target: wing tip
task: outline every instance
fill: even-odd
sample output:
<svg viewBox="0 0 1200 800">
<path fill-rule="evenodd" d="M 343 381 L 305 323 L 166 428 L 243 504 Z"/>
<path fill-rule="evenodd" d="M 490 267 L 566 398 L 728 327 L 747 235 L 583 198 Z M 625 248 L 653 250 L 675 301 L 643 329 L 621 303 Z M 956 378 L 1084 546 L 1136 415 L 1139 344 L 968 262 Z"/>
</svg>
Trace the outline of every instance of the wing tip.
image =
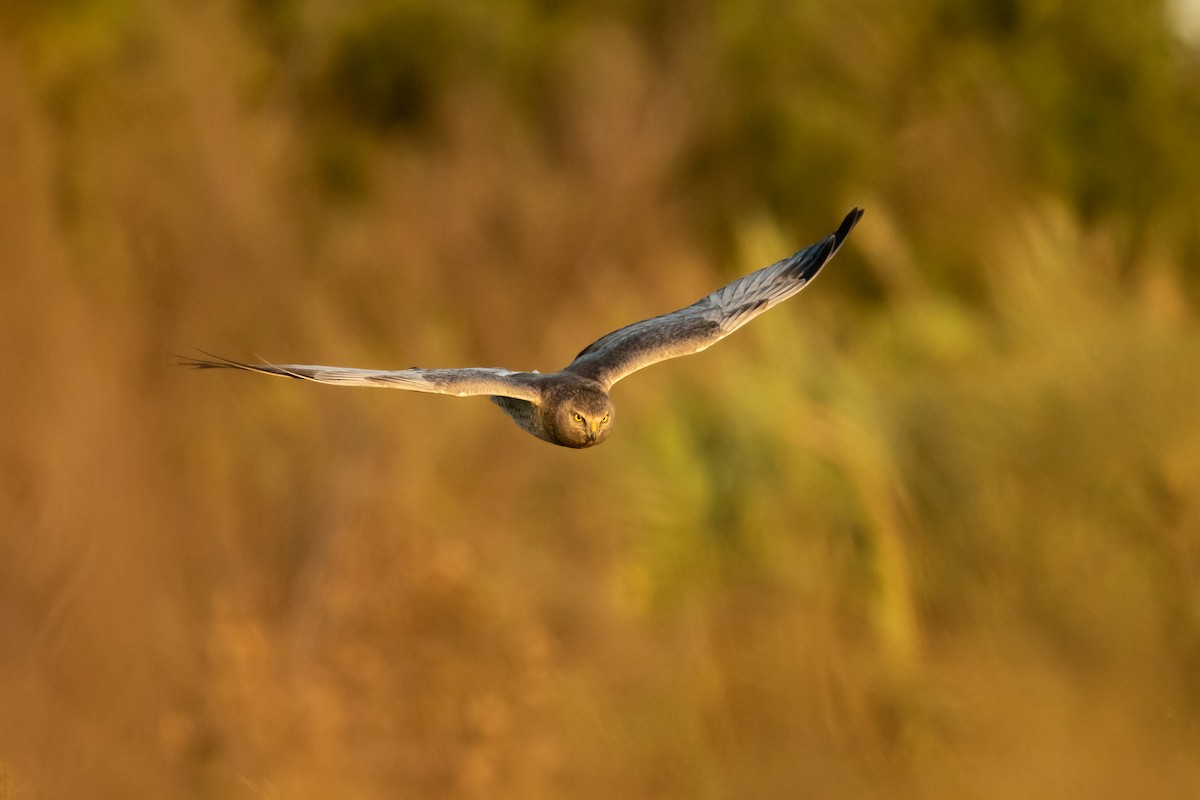
<svg viewBox="0 0 1200 800">
<path fill-rule="evenodd" d="M 189 367 L 194 369 L 239 368 L 244 366 L 238 363 L 206 351 L 197 348 L 197 352 L 206 357 L 204 358 L 184 356 L 176 354 L 172 356 L 177 366 Z"/>
<path fill-rule="evenodd" d="M 836 232 L 832 234 L 836 241 L 837 247 L 841 244 L 861 219 L 865 210 L 858 207 L 853 207 L 846 215 Z"/>
<path fill-rule="evenodd" d="M 840 248 L 845 239 L 863 216 L 864 210 L 855 206 L 844 218 L 838 229 L 819 242 L 812 245 L 796 254 L 797 262 L 789 271 L 794 271 L 795 277 L 807 285 Z"/>
<path fill-rule="evenodd" d="M 202 358 L 175 356 L 177 365 L 197 369 L 234 369 L 270 375 L 294 378 L 301 380 L 315 380 L 311 377 L 287 368 L 292 365 L 276 365 L 264 360 L 261 365 L 250 364 L 229 359 L 197 348 L 198 352 L 207 357 Z"/>
</svg>

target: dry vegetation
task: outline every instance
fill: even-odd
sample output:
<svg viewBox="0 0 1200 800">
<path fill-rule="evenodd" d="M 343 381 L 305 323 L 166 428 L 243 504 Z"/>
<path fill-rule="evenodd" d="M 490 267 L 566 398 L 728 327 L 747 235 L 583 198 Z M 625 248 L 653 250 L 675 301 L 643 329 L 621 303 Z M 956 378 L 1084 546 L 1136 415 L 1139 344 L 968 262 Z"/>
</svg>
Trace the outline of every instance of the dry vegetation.
<svg viewBox="0 0 1200 800">
<path fill-rule="evenodd" d="M 0 5 L 0 768 L 0 798 L 817 798 L 1200 797 L 1200 83 L 1196 55 L 1172 39 L 1158 2 L 973 2 L 969 0 L 657 3 L 418 2 L 77 0 Z M 197 346 L 235 357 L 372 366 L 558 367 L 605 330 L 676 306 L 822 235 L 855 203 L 869 212 L 848 247 L 813 289 L 706 354 L 645 371 L 617 387 L 618 431 L 603 448 L 575 453 L 533 441 L 487 403 L 177 370 L 170 355 Z"/>
</svg>

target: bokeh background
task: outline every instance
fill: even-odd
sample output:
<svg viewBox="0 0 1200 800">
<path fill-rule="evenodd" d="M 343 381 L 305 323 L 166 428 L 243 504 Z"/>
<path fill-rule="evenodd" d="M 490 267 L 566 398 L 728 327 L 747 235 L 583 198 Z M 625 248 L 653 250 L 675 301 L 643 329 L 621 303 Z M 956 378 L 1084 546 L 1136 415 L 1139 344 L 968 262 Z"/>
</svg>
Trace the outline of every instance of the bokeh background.
<svg viewBox="0 0 1200 800">
<path fill-rule="evenodd" d="M 1200 13 L 1158 0 L 740 0 L 583 3 L 528 0 L 62 0 L 0 5 L 0 798 L 1153 798 L 1200 797 Z M 853 204 L 868 214 L 816 286 L 701 356 L 662 364 L 617 386 L 617 433 L 601 448 L 576 453 L 533 440 L 486 401 L 343 389 L 177 368 L 171 356 L 203 349 L 233 357 L 373 367 L 494 365 L 554 370 L 608 329 L 677 307 L 827 234 Z"/>
</svg>

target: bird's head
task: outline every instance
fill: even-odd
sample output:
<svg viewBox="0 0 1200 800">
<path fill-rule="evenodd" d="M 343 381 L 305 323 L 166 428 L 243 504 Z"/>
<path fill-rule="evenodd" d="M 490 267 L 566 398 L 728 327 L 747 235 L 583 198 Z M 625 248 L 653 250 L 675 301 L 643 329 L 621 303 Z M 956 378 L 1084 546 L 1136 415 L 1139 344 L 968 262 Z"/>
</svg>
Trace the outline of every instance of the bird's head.
<svg viewBox="0 0 1200 800">
<path fill-rule="evenodd" d="M 575 396 L 560 406 L 556 428 L 561 442 L 569 447 L 584 448 L 602 443 L 609 435 L 615 414 L 615 410 L 611 401 L 606 395 L 589 393 Z"/>
</svg>

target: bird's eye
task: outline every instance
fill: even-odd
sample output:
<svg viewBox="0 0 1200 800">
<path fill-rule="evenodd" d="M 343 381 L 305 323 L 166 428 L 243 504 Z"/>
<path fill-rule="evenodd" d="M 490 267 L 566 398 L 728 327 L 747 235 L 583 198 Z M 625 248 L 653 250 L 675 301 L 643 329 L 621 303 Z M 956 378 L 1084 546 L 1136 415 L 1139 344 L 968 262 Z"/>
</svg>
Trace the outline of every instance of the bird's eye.
<svg viewBox="0 0 1200 800">
<path fill-rule="evenodd" d="M 606 413 L 601 420 L 601 424 L 607 423 L 609 419 L 609 414 Z"/>
<path fill-rule="evenodd" d="M 583 422 L 584 420 L 583 416 L 579 413 L 573 413 L 573 417 L 576 422 Z"/>
</svg>

